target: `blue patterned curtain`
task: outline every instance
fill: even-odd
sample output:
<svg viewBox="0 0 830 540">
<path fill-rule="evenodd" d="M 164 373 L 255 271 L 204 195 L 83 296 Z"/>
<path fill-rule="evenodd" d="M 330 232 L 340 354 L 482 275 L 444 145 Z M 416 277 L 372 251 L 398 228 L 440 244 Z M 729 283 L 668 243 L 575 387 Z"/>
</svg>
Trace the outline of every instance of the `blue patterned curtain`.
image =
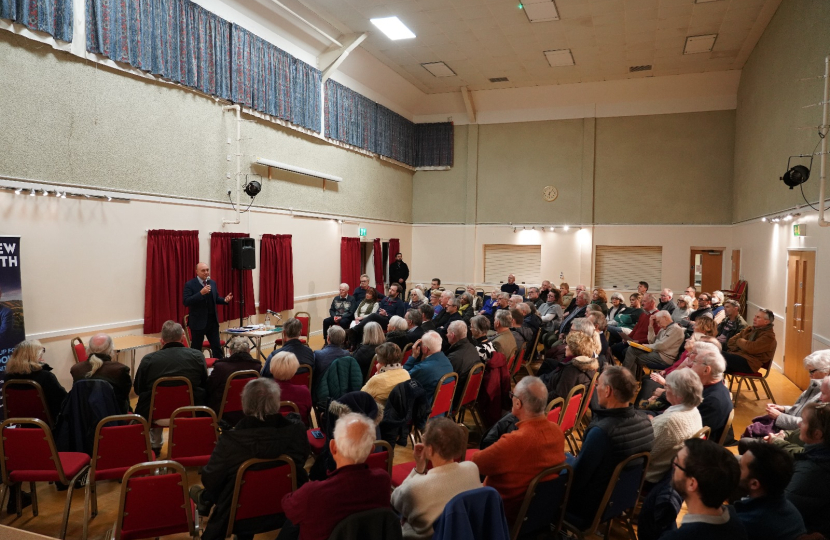
<svg viewBox="0 0 830 540">
<path fill-rule="evenodd" d="M 73 30 L 73 0 L 0 0 L 0 18 L 9 20 L 24 25 L 30 29 L 45 32 L 60 40 L 67 42 L 72 42 Z"/>
<path fill-rule="evenodd" d="M 292 58 L 291 83 L 291 122 L 319 133 L 321 128 L 321 97 L 322 75 L 321 71 L 295 58 Z"/>
<path fill-rule="evenodd" d="M 454 162 L 454 132 L 453 123 L 428 123 L 415 125 L 415 152 L 414 167 L 434 167 L 445 166 L 452 167 Z"/>
<path fill-rule="evenodd" d="M 377 108 L 377 103 L 346 87 L 328 78 L 325 88 L 325 136 L 370 151 L 375 151 L 376 144 L 375 140 Z"/>
<path fill-rule="evenodd" d="M 292 57 L 277 47 L 237 25 L 232 26 L 231 94 L 232 101 L 284 120 L 291 121 L 291 69 Z"/>
<path fill-rule="evenodd" d="M 383 156 L 391 158 L 403 163 L 411 165 L 414 163 L 415 145 L 415 124 L 402 116 L 378 104 L 376 123 L 376 145 L 375 152 Z"/>
</svg>

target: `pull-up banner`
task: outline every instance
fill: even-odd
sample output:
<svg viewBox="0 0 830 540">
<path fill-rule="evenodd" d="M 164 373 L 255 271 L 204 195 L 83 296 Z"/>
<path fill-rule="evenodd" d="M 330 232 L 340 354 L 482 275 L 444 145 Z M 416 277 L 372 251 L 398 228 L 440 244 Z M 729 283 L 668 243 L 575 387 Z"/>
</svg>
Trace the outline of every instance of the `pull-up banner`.
<svg viewBox="0 0 830 540">
<path fill-rule="evenodd" d="M 15 346 L 25 338 L 21 277 L 20 236 L 0 236 L 0 372 L 5 370 L 5 366 Z"/>
</svg>

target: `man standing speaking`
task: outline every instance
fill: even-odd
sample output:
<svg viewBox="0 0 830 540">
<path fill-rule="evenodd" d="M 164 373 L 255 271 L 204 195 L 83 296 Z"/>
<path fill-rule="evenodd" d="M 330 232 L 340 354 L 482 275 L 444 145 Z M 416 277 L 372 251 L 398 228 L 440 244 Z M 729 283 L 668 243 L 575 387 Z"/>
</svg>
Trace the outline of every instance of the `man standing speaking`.
<svg viewBox="0 0 830 540">
<path fill-rule="evenodd" d="M 189 318 L 188 325 L 191 331 L 191 347 L 198 350 L 202 350 L 202 345 L 205 338 L 209 341 L 213 358 L 223 358 L 223 354 L 220 342 L 218 317 L 216 309 L 216 304 L 225 305 L 229 304 L 233 296 L 231 292 L 225 297 L 220 296 L 215 281 L 211 280 L 209 268 L 205 262 L 199 262 L 196 267 L 196 277 L 187 282 L 184 287 L 183 302 L 185 306 L 189 308 Z"/>
</svg>

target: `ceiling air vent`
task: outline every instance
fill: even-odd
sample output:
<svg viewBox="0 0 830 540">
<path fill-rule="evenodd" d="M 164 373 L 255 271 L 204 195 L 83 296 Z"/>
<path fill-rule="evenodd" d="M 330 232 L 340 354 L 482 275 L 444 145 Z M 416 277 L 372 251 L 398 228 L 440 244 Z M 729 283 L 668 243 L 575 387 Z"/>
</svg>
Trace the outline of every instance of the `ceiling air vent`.
<svg viewBox="0 0 830 540">
<path fill-rule="evenodd" d="M 492 83 L 507 82 L 510 80 L 506 77 L 497 77 L 495 78 L 491 78 L 488 80 Z"/>
<path fill-rule="evenodd" d="M 644 71 L 648 71 L 652 70 L 652 65 L 640 65 L 638 66 L 632 66 L 629 68 L 629 72 L 632 73 Z"/>
</svg>

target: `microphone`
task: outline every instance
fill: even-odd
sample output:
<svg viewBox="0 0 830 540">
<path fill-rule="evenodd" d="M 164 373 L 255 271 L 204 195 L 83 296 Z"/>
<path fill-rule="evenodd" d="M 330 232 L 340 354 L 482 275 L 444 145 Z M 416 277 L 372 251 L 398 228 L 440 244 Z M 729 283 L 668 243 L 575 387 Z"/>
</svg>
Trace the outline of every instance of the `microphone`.
<svg viewBox="0 0 830 540">
<path fill-rule="evenodd" d="M 276 320 L 282 321 L 280 314 L 276 312 L 269 309 L 267 309 L 266 312 L 271 315 L 273 315 L 278 319 Z"/>
</svg>

